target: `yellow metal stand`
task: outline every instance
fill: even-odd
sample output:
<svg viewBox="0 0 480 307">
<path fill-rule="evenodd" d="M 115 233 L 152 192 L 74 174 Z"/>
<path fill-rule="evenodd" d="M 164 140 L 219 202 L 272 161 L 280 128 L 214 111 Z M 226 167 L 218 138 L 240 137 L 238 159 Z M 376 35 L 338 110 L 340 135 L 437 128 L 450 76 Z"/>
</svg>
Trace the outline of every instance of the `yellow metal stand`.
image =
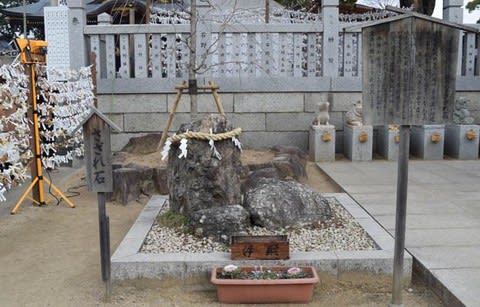
<svg viewBox="0 0 480 307">
<path fill-rule="evenodd" d="M 22 58 L 22 62 L 29 67 L 31 91 L 30 92 L 32 106 L 33 122 L 33 150 L 34 152 L 33 169 L 36 173 L 30 185 L 22 195 L 17 203 L 11 211 L 11 214 L 15 214 L 29 193 L 36 187 L 38 188 L 38 193 L 31 193 L 34 194 L 38 194 L 38 199 L 30 198 L 35 205 L 46 205 L 45 196 L 44 182 L 50 186 L 60 197 L 59 198 L 64 200 L 69 207 L 74 208 L 74 204 L 54 185 L 48 179 L 43 177 L 43 171 L 41 157 L 39 122 L 38 124 L 39 115 L 37 105 L 36 91 L 35 62 L 32 61 L 31 50 L 30 46 L 28 46 L 19 51 L 26 54 L 26 56 Z"/>
</svg>

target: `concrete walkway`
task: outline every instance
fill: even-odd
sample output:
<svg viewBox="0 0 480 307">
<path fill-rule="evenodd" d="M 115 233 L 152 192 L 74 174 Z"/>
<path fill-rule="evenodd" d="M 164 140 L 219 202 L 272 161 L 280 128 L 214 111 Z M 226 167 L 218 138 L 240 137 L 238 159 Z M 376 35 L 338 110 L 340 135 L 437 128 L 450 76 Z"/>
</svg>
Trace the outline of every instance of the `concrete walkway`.
<svg viewBox="0 0 480 307">
<path fill-rule="evenodd" d="M 432 286 L 444 300 L 448 306 L 463 305 L 480 307 L 480 160 L 470 161 L 449 160 L 435 161 L 410 161 L 409 165 L 409 177 L 407 215 L 406 248 L 417 262 L 417 268 L 426 272 Z M 374 217 L 374 219 L 393 235 L 395 226 L 397 162 L 375 161 L 369 162 L 338 161 L 331 163 L 320 163 L 318 166 Z"/>
</svg>

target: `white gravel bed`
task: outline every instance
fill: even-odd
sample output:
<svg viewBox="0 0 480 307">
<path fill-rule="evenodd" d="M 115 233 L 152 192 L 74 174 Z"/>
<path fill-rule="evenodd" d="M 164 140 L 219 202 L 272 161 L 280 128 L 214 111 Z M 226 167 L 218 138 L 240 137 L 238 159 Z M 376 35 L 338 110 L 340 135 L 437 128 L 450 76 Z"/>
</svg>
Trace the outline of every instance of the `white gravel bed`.
<svg viewBox="0 0 480 307">
<path fill-rule="evenodd" d="M 363 229 L 339 203 L 335 198 L 327 198 L 335 216 L 329 222 L 324 224 L 319 228 L 306 229 L 306 228 L 271 230 L 260 227 L 250 227 L 247 231 L 249 235 L 288 235 L 290 247 L 290 251 L 322 251 L 343 250 L 347 251 L 356 250 L 373 250 L 377 249 L 374 242 Z M 200 253 L 221 252 L 230 252 L 229 247 L 224 244 L 214 241 L 208 238 L 199 238 L 185 232 L 181 229 L 174 229 L 161 226 L 155 223 L 146 238 L 143 246 L 140 252 L 149 253 L 178 252 Z M 164 213 L 168 210 L 168 205 L 161 209 L 160 215 Z"/>
</svg>

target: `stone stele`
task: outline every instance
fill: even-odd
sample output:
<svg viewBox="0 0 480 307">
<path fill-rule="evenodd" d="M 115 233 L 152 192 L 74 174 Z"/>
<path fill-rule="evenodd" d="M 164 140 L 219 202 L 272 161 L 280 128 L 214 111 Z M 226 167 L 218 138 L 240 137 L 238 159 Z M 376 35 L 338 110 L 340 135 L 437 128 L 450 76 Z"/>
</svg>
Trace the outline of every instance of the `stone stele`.
<svg viewBox="0 0 480 307">
<path fill-rule="evenodd" d="M 214 142 L 215 147 L 220 156 L 215 155 L 208 141 L 189 138 L 186 158 L 179 158 L 181 152 L 179 148 L 180 142 L 172 143 L 169 153 L 167 167 L 170 207 L 172 211 L 191 217 L 193 213 L 199 210 L 236 205 L 241 203 L 240 175 L 242 167 L 240 159 L 241 152 L 234 144 L 231 138 Z M 182 125 L 177 132 L 178 135 L 189 131 L 197 131 L 216 134 L 232 131 L 232 127 L 224 116 L 217 114 L 209 114 L 202 119 Z"/>
</svg>

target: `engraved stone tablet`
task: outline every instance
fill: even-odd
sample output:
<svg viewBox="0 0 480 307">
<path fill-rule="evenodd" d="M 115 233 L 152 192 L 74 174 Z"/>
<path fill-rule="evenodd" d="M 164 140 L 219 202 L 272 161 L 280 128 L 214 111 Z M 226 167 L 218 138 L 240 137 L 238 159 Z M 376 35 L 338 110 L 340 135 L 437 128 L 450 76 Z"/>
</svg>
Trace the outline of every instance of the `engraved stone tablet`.
<svg viewBox="0 0 480 307">
<path fill-rule="evenodd" d="M 406 125 L 441 124 L 451 122 L 453 112 L 459 35 L 459 30 L 445 25 L 411 16 L 406 18 L 363 28 L 362 32 L 363 38 L 363 102 L 364 124 L 373 125 L 399 124 Z"/>
</svg>

